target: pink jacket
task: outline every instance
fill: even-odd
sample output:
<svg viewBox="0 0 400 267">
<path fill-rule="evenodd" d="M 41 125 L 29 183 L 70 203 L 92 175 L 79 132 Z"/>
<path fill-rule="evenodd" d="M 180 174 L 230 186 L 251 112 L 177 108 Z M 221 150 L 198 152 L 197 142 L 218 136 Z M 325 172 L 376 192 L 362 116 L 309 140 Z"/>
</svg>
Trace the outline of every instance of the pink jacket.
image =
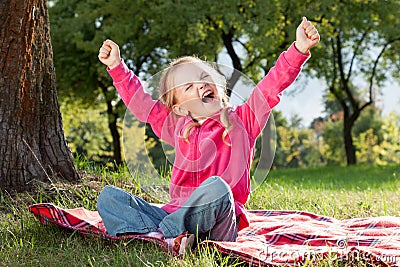
<svg viewBox="0 0 400 267">
<path fill-rule="evenodd" d="M 108 71 L 121 98 L 138 120 L 149 123 L 157 136 L 175 148 L 175 160 L 171 176 L 170 189 L 171 201 L 162 208 L 167 212 L 171 213 L 178 209 L 185 201 L 194 189 L 198 187 L 204 180 L 212 176 L 218 176 L 222 178 L 230 185 L 235 201 L 236 216 L 240 217 L 239 229 L 247 227 L 248 221 L 244 207 L 249 198 L 250 190 L 250 169 L 254 154 L 255 141 L 267 122 L 271 110 L 280 100 L 281 92 L 286 88 L 297 78 L 302 66 L 310 56 L 299 53 L 292 43 L 289 49 L 281 54 L 275 65 L 269 72 L 257 85 L 246 102 L 230 111 L 229 115 L 233 128 L 225 139 L 230 145 L 225 144 L 222 138 L 224 128 L 220 121 L 220 113 L 216 114 L 202 123 L 199 127 L 192 128 L 187 142 L 182 138 L 184 129 L 193 121 L 188 117 L 178 117 L 159 101 L 152 99 L 151 95 L 145 92 L 140 81 L 128 68 L 123 61 L 116 67 Z"/>
</svg>

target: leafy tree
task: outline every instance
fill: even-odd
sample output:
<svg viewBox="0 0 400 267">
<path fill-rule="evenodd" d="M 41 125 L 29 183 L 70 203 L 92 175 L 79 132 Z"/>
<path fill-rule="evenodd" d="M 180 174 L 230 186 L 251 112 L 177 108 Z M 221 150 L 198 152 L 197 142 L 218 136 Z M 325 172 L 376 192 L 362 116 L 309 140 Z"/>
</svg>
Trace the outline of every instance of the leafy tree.
<svg viewBox="0 0 400 267">
<path fill-rule="evenodd" d="M 374 103 L 376 91 L 388 77 L 389 73 L 393 73 L 395 77 L 399 72 L 400 50 L 400 28 L 392 26 L 399 24 L 400 18 L 394 10 L 400 10 L 400 2 L 395 0 L 383 1 L 373 1 L 320 1 L 311 4 L 310 9 L 315 10 L 314 20 L 320 23 L 319 27 L 322 38 L 321 45 L 315 50 L 314 55 L 319 59 L 309 63 L 318 78 L 324 79 L 329 89 L 326 94 L 327 108 L 333 113 L 341 109 L 344 113 L 343 130 L 342 134 L 346 153 L 347 165 L 356 164 L 356 148 L 353 142 L 352 129 L 360 115 L 366 108 Z"/>
<path fill-rule="evenodd" d="M 377 163 L 381 165 L 390 164 L 400 164 L 400 115 L 392 112 L 383 120 L 382 128 L 383 136 L 381 144 L 380 142 L 379 158 L 377 159 Z"/>
<path fill-rule="evenodd" d="M 357 137 L 358 136 L 362 133 L 367 131 L 372 128 L 374 134 L 378 139 L 379 144 L 382 140 L 382 134 L 383 130 L 382 127 L 383 123 L 382 112 L 377 108 L 373 105 L 371 105 L 367 108 L 366 108 L 359 118 L 355 123 L 353 129 L 353 136 Z"/>
<path fill-rule="evenodd" d="M 300 163 L 301 145 L 301 140 L 299 134 L 299 130 L 294 128 L 290 128 L 278 127 L 277 130 L 280 137 L 279 147 L 285 157 L 284 162 L 283 162 L 285 167 L 298 167 L 302 164 Z"/>
<path fill-rule="evenodd" d="M 399 121 L 399 116 L 393 112 L 384 118 L 373 118 L 369 128 L 366 129 L 355 136 L 355 142 L 357 149 L 357 155 L 360 163 L 375 164 L 383 165 L 400 163 L 400 154 Z"/>
<path fill-rule="evenodd" d="M 125 107 L 118 97 L 104 66 L 98 62 L 97 57 L 98 50 L 101 44 L 105 39 L 110 38 L 120 44 L 122 56 L 130 68 L 137 74 L 145 72 L 151 72 L 159 63 L 163 57 L 162 41 L 154 32 L 149 29 L 152 15 L 146 16 L 146 12 L 151 12 L 151 3 L 144 1 L 137 1 L 133 4 L 127 5 L 126 1 L 121 0 L 112 2 L 103 0 L 93 1 L 56 0 L 51 2 L 52 6 L 50 10 L 52 21 L 51 21 L 55 54 L 55 63 L 57 71 L 57 80 L 62 95 L 71 99 L 69 100 L 79 99 L 81 103 L 91 104 L 101 95 L 105 103 L 109 129 L 112 137 L 113 157 L 116 164 L 122 163 L 121 137 L 119 124 L 125 112 Z"/>
<path fill-rule="evenodd" d="M 322 139 L 316 138 L 312 129 L 277 126 L 278 146 L 276 154 L 276 161 L 275 166 L 284 167 L 314 167 L 326 165 L 326 160 L 323 155 L 324 153 L 324 144 Z"/>
<path fill-rule="evenodd" d="M 324 144 L 323 139 L 319 137 L 315 130 L 316 129 L 302 129 L 303 134 L 301 138 L 302 138 L 302 144 L 303 148 L 302 152 L 300 156 L 302 160 L 304 166 L 312 167 L 316 167 L 325 166 L 327 162 L 323 155 L 324 155 L 324 148 L 325 148 Z"/>
<path fill-rule="evenodd" d="M 331 121 L 330 119 L 326 124 L 324 131 L 322 135 L 324 140 L 323 157 L 326 159 L 327 165 L 340 165 L 345 164 L 345 154 L 343 138 L 342 132 L 343 126 L 343 120 Z"/>
<path fill-rule="evenodd" d="M 154 8 L 156 15 L 153 19 L 153 24 L 158 26 L 154 29 L 163 33 L 165 38 L 169 38 L 170 42 L 166 48 L 170 58 L 193 54 L 198 55 L 210 61 L 221 63 L 223 59 L 222 54 L 227 55 L 232 67 L 238 71 L 227 75 L 228 81 L 228 89 L 232 89 L 242 72 L 257 82 L 268 72 L 281 52 L 288 48 L 295 39 L 295 31 L 303 15 L 299 13 L 307 5 L 296 1 L 244 1 L 240 2 L 231 0 L 225 1 L 201 1 L 189 0 L 178 3 L 174 1 L 162 1 L 158 7 Z M 180 16 L 164 16 L 173 13 Z"/>
<path fill-rule="evenodd" d="M 110 147 L 112 143 L 111 137 L 108 133 L 109 131 L 107 121 L 101 111 L 105 109 L 100 104 L 104 104 L 104 102 L 98 103 L 94 103 L 93 105 L 86 107 L 88 105 L 77 105 L 76 102 L 62 102 L 60 107 L 62 112 L 65 132 L 68 141 L 74 154 L 78 156 L 83 156 L 94 163 L 101 164 L 106 164 L 110 162 L 110 158 L 112 158 L 112 150 Z"/>
<path fill-rule="evenodd" d="M 374 130 L 371 128 L 362 133 L 358 136 L 355 139 L 355 144 L 357 148 L 357 150 L 356 154 L 359 159 L 360 164 L 361 163 L 368 164 L 375 164 L 377 159 L 379 158 L 379 150 L 378 137 L 374 134 Z"/>
</svg>

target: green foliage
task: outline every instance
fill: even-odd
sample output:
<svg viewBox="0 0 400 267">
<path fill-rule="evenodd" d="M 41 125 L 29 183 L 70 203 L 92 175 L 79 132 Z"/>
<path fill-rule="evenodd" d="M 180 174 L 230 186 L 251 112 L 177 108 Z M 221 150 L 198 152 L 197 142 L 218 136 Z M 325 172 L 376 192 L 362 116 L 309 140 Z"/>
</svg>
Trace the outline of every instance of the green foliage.
<svg viewBox="0 0 400 267">
<path fill-rule="evenodd" d="M 378 137 L 374 134 L 373 129 L 368 129 L 368 130 L 362 133 L 356 138 L 355 142 L 358 149 L 356 153 L 360 163 L 374 164 L 379 157 Z"/>
<path fill-rule="evenodd" d="M 106 104 L 105 109 L 110 132 L 112 133 L 114 158 L 119 159 L 120 141 L 118 129 L 115 129 L 115 125 L 120 123 L 125 111 L 124 105 L 117 95 L 110 78 L 105 70 L 105 66 L 100 63 L 97 58 L 98 50 L 104 40 L 110 38 L 120 44 L 121 54 L 127 64 L 138 74 L 143 71 L 150 72 L 155 69 L 159 69 L 158 65 L 163 64 L 164 50 L 160 48 L 162 43 L 161 39 L 153 31 L 149 31 L 148 19 L 152 17 L 150 13 L 148 17 L 136 15 L 135 19 L 131 19 L 134 14 L 144 14 L 152 10 L 146 1 L 138 1 L 134 4 L 128 6 L 125 1 L 72 1 L 59 0 L 53 1 L 49 9 L 54 53 L 54 60 L 57 73 L 57 82 L 60 94 L 65 101 L 78 101 L 89 104 L 99 98 Z"/>
<path fill-rule="evenodd" d="M 379 158 L 377 163 L 383 165 L 395 163 L 400 163 L 400 115 L 392 112 L 385 118 L 382 127 L 383 135 L 383 139 L 380 145 Z"/>
<path fill-rule="evenodd" d="M 88 40 L 94 33 L 94 24 L 83 17 L 76 11 L 80 1 L 71 0 L 73 1 L 58 0 L 51 3 L 49 10 L 52 42 L 54 57 L 54 62 L 56 71 L 57 85 L 59 95 L 62 99 L 66 97 L 76 97 L 84 99 L 89 103 L 95 99 L 99 93 L 97 83 L 97 70 L 99 66 L 96 56 L 93 51 L 87 51 L 78 46 L 78 36 L 83 36 Z"/>
<path fill-rule="evenodd" d="M 323 149 L 321 139 L 314 137 L 312 129 L 286 128 L 278 125 L 277 130 L 277 137 L 278 144 L 274 164 L 275 167 L 289 167 L 293 168 L 311 166 L 321 166 L 325 165 L 322 155 Z"/>
<path fill-rule="evenodd" d="M 74 103 L 68 102 L 62 102 L 60 107 L 63 117 L 63 122 L 65 134 L 68 142 L 73 153 L 76 155 L 85 157 L 97 164 L 105 164 L 108 162 L 112 161 L 111 137 L 108 133 L 107 119 L 104 113 L 101 112 L 101 103 L 97 103 L 91 106 L 86 106 L 78 101 Z"/>
<path fill-rule="evenodd" d="M 345 160 L 342 130 L 343 120 L 339 117 L 336 121 L 330 120 L 327 121 L 321 120 L 317 126 L 316 121 L 313 122 L 311 129 L 277 126 L 277 148 L 274 161 L 274 167 L 280 168 L 285 167 L 296 167 L 334 165 L 345 165 Z M 385 117 L 381 117 L 377 109 L 369 108 L 360 118 L 355 125 L 353 133 L 357 156 L 360 164 L 376 164 L 381 165 L 398 163 L 400 159 L 399 146 L 400 142 L 399 133 L 399 115 L 393 112 Z M 285 120 L 277 119 L 286 125 Z"/>
<path fill-rule="evenodd" d="M 376 128 L 370 128 L 359 134 L 356 138 L 357 153 L 361 163 L 365 163 L 383 165 L 395 163 L 400 163 L 400 140 L 399 127 L 400 117 L 393 112 L 380 122 L 379 137 L 377 134 Z"/>
<path fill-rule="evenodd" d="M 281 154 L 284 158 L 283 163 L 285 164 L 284 167 L 297 167 L 301 165 L 300 158 L 301 148 L 299 136 L 299 130 L 297 129 L 291 128 L 277 127 L 278 144 L 277 149 L 277 154 Z"/>
<path fill-rule="evenodd" d="M 359 118 L 356 122 L 353 128 L 353 135 L 356 136 L 360 135 L 361 133 L 365 132 L 370 129 L 372 129 L 373 133 L 377 136 L 379 141 L 382 140 L 382 127 L 384 118 L 382 118 L 381 113 L 379 109 L 373 106 L 370 106 L 361 114 Z"/>
</svg>

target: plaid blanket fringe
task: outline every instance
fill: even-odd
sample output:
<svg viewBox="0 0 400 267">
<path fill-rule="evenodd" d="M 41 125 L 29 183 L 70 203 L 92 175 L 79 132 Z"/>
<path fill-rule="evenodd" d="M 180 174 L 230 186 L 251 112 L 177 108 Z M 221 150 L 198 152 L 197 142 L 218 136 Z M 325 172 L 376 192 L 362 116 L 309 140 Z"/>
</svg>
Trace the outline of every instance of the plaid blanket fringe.
<svg viewBox="0 0 400 267">
<path fill-rule="evenodd" d="M 400 218 L 389 216 L 340 220 L 303 211 L 277 210 L 253 210 L 248 212 L 251 220 L 250 226 L 240 231 L 236 242 L 204 241 L 199 246 L 209 245 L 214 247 L 222 253 L 257 266 L 300 266 L 307 262 L 317 262 L 328 257 L 339 262 L 368 262 L 382 266 L 400 266 Z M 166 250 L 168 246 L 164 240 L 140 234 L 115 237 L 107 234 L 102 220 L 97 211 L 90 211 L 84 208 L 66 209 L 58 207 L 51 203 L 42 203 L 29 206 L 29 209 L 42 224 L 54 224 L 66 229 L 77 231 L 82 234 L 96 236 L 110 240 L 131 239 L 138 239 L 154 243 Z"/>
</svg>

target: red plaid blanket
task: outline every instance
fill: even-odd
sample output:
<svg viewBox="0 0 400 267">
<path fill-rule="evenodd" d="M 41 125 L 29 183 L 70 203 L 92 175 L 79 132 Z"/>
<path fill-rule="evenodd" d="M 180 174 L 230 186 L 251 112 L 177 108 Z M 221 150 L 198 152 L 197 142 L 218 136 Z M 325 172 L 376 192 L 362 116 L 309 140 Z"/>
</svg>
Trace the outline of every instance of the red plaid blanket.
<svg viewBox="0 0 400 267">
<path fill-rule="evenodd" d="M 400 218 L 388 216 L 380 217 L 340 220 L 307 212 L 297 211 L 276 211 L 249 211 L 251 222 L 249 227 L 240 231 L 236 242 L 229 242 L 209 241 L 203 242 L 199 245 L 208 244 L 214 246 L 221 252 L 258 266 L 262 265 L 281 266 L 298 266 L 310 261 L 317 262 L 327 257 L 340 262 L 371 262 L 384 266 L 400 266 Z M 44 224 L 52 223 L 64 228 L 74 230 L 84 234 L 99 236 L 112 240 L 134 238 L 154 242 L 161 247 L 168 249 L 164 240 L 144 235 L 132 235 L 117 237 L 109 236 L 99 215 L 96 211 L 90 211 L 83 208 L 69 209 L 63 209 L 50 203 L 48 204 L 38 204 L 29 206 L 29 210 Z"/>
</svg>

